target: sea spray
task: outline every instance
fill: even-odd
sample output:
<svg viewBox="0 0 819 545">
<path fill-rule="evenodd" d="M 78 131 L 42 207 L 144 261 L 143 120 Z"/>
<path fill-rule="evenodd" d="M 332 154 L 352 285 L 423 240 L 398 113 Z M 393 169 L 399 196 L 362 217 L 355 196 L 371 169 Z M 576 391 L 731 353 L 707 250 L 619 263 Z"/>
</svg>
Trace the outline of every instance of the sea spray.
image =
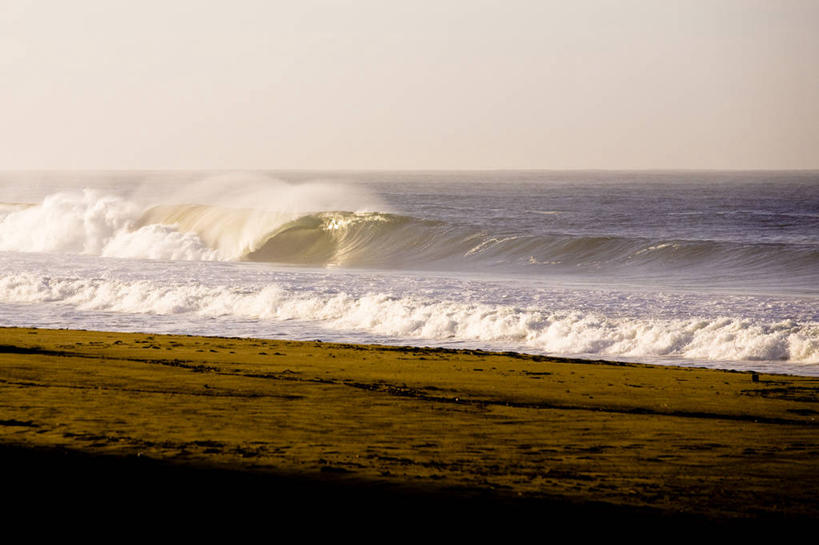
<svg viewBox="0 0 819 545">
<path fill-rule="evenodd" d="M 292 184 L 259 174 L 236 173 L 193 177 L 175 184 L 129 183 L 115 187 L 74 189 L 44 194 L 40 203 L 0 202 L 0 251 L 49 252 L 135 258 L 185 260 L 238 260 L 255 250 L 277 227 L 303 216 L 323 211 L 344 210 L 359 212 L 387 208 L 379 199 L 360 188 L 338 183 L 315 182 Z M 20 191 L 4 192 L 11 196 L 20 196 Z M 89 173 L 89 181 L 93 182 L 97 178 Z"/>
<path fill-rule="evenodd" d="M 265 208 L 242 208 L 197 204 L 164 204 L 143 206 L 120 197 L 88 190 L 53 194 L 37 205 L 7 204 L 0 211 L 0 251 L 69 253 L 140 259 L 255 261 L 297 265 L 363 267 L 390 269 L 505 272 L 543 275 L 604 276 L 641 282 L 674 274 L 684 283 L 703 282 L 780 288 L 795 283 L 805 290 L 819 293 L 819 250 L 814 244 L 756 243 L 706 240 L 661 240 L 615 236 L 587 236 L 545 233 L 537 235 L 522 233 L 500 235 L 469 224 L 440 221 L 377 211 L 305 211 Z M 304 189 L 292 192 L 313 195 Z"/>
<path fill-rule="evenodd" d="M 223 174 L 179 172 L 0 173 L 0 324 L 308 339 L 493 349 L 819 375 L 817 360 L 819 276 L 819 177 L 814 173 L 280 173 Z"/>
</svg>

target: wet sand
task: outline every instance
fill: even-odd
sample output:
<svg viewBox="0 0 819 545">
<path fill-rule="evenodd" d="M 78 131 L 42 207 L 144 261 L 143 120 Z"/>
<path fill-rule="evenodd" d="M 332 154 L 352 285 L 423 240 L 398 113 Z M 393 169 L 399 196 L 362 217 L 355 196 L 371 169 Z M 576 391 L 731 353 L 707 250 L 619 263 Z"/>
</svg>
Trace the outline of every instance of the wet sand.
<svg viewBox="0 0 819 545">
<path fill-rule="evenodd" d="M 101 491 L 98 497 L 124 500 L 139 490 L 150 490 L 159 498 L 216 503 L 233 498 L 262 497 L 275 509 L 304 505 L 388 511 L 458 509 L 511 514 L 536 513 L 551 520 L 635 520 L 692 524 L 731 524 L 755 521 L 814 522 L 819 518 L 819 404 L 819 378 L 603 362 L 573 361 L 508 353 L 264 340 L 13 328 L 0 328 L 0 469 L 7 490 L 59 499 L 80 487 Z"/>
</svg>

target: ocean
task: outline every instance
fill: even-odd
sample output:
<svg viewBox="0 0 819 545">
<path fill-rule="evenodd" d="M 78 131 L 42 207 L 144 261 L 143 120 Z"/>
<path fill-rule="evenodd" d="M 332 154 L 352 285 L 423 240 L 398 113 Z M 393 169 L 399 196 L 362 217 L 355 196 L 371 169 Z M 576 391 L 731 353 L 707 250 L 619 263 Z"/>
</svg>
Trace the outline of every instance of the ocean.
<svg viewBox="0 0 819 545">
<path fill-rule="evenodd" d="M 0 172 L 0 325 L 292 339 L 515 351 L 549 355 L 819 376 L 819 172 L 611 172 L 607 171 L 271 172 L 118 171 L 110 172 Z"/>
</svg>

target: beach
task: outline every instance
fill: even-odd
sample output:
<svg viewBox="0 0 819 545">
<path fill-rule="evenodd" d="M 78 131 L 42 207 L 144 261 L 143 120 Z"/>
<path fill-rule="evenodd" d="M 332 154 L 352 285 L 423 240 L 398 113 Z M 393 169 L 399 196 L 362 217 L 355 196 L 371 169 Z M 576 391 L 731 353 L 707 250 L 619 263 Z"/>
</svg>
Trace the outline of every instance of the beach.
<svg viewBox="0 0 819 545">
<path fill-rule="evenodd" d="M 153 542 L 171 528 L 187 540 L 224 522 L 231 537 L 285 539 L 317 532 L 383 541 L 412 540 L 488 538 L 494 524 L 500 542 L 619 534 L 662 541 L 725 527 L 735 535 L 777 525 L 776 542 L 798 527 L 813 532 L 819 519 L 819 76 L 819 3 L 811 0 L 684 2 L 364 2 L 36 2 L 8 0 L 0 11 L 0 151 L 0 482 L 11 523 L 118 541 L 148 527 Z"/>
<path fill-rule="evenodd" d="M 691 517 L 700 522 L 758 520 L 810 521 L 819 514 L 815 491 L 819 488 L 818 379 L 811 377 L 566 359 L 486 351 L 90 331 L 0 328 L 0 398 L 2 402 L 0 452 L 6 460 L 29 460 L 14 470 L 3 464 L 8 475 L 48 475 L 47 466 L 58 483 L 80 467 L 92 479 L 96 468 L 115 467 L 120 482 L 129 475 L 173 475 L 200 483 L 240 484 L 248 473 L 275 483 L 289 482 L 292 490 L 333 491 L 331 497 L 379 504 L 417 499 L 521 506 L 556 505 L 614 516 Z"/>
</svg>

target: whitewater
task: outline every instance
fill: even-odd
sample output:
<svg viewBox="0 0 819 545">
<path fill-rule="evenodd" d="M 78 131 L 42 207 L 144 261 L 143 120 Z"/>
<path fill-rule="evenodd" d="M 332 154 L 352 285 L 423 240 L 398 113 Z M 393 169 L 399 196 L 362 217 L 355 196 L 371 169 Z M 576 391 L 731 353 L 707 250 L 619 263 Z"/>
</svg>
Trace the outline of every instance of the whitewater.
<svg viewBox="0 0 819 545">
<path fill-rule="evenodd" d="M 0 325 L 156 332 L 514 350 L 549 355 L 815 375 L 819 370 L 819 172 L 444 172 L 348 173 L 270 172 L 212 173 L 176 172 L 0 172 Z"/>
</svg>

